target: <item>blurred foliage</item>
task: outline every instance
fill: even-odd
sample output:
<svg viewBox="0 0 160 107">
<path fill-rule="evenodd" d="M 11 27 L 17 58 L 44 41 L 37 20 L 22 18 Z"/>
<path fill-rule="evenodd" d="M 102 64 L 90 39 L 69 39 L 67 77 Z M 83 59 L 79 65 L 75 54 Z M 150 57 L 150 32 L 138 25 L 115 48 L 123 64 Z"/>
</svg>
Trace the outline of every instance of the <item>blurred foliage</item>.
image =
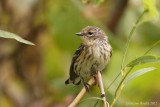
<svg viewBox="0 0 160 107">
<path fill-rule="evenodd" d="M 113 48 L 113 54 L 109 64 L 103 75 L 104 84 L 106 92 L 107 100 L 110 104 L 113 101 L 115 92 L 123 76 L 119 76 L 113 84 L 109 86 L 118 74 L 120 73 L 121 69 L 122 58 L 124 53 L 125 45 L 128 39 L 128 35 L 137 19 L 142 14 L 143 8 L 143 2 L 140 0 L 126 0 L 128 5 L 123 5 L 125 0 L 69 0 L 65 2 L 61 0 L 0 0 L 0 29 L 11 32 L 21 36 L 27 40 L 31 41 L 37 45 L 35 46 L 28 46 L 18 43 L 15 41 L 2 38 L 0 40 L 1 45 L 0 46 L 0 107 L 66 107 L 71 102 L 82 87 L 82 85 L 78 86 L 70 85 L 65 86 L 64 81 L 68 78 L 70 63 L 75 50 L 79 46 L 81 41 L 79 37 L 75 36 L 75 33 L 79 32 L 83 27 L 90 25 L 98 26 L 104 30 L 109 37 L 109 40 Z M 130 103 L 140 103 L 135 107 L 147 107 L 139 102 L 157 103 L 156 107 L 160 106 L 160 84 L 159 86 L 160 78 L 159 79 L 160 71 L 160 62 L 149 62 L 151 63 L 141 63 L 134 67 L 130 73 L 131 74 L 141 69 L 145 68 L 154 67 L 156 69 L 138 77 L 127 83 L 118 100 L 115 105 L 115 107 L 123 107 Z M 150 17 L 148 21 L 138 26 L 132 36 L 126 57 L 125 65 L 138 58 L 143 56 L 145 52 L 151 48 L 154 43 L 160 40 L 160 21 L 158 17 L 155 21 L 152 17 Z M 100 93 L 98 87 L 94 86 L 79 105 L 79 107 L 83 107 L 94 106 L 97 102 L 97 107 L 101 107 L 101 101 L 94 99 L 86 99 L 92 97 L 99 97 Z M 155 56 L 149 59 L 150 61 L 160 57 L 160 44 L 157 44 L 146 56 Z M 148 3 L 149 7 L 152 10 L 157 9 L 156 14 L 160 12 L 160 0 L 155 0 L 156 7 L 152 7 L 154 4 Z M 114 30 L 108 26 L 114 24 Z M 125 7 L 122 9 L 118 7 L 120 5 Z M 114 19 L 111 24 L 110 19 Z M 127 105 L 131 107 L 136 105 Z M 153 16 L 152 11 L 150 15 Z M 120 16 L 115 16 L 114 14 L 118 15 Z"/>
<path fill-rule="evenodd" d="M 154 0 L 146 0 L 148 1 L 144 0 L 143 1 L 143 5 L 145 10 L 147 10 L 147 13 L 144 17 L 142 21 L 145 22 L 143 21 L 147 21 L 155 18 L 158 17 L 158 12 L 156 8 Z"/>
</svg>

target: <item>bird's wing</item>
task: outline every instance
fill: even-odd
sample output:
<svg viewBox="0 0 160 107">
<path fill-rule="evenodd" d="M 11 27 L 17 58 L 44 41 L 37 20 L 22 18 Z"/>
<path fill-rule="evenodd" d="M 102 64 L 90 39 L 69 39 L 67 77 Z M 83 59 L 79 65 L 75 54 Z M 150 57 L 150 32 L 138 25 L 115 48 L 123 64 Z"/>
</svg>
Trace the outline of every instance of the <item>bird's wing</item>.
<svg viewBox="0 0 160 107">
<path fill-rule="evenodd" d="M 84 49 L 85 46 L 81 44 L 77 50 L 76 51 L 72 59 L 72 60 L 70 68 L 70 80 L 73 81 L 73 84 L 75 80 L 78 76 L 75 72 L 74 67 L 74 63 L 75 65 L 76 60 L 81 54 Z M 75 84 L 76 84 L 76 83 L 75 82 Z"/>
</svg>

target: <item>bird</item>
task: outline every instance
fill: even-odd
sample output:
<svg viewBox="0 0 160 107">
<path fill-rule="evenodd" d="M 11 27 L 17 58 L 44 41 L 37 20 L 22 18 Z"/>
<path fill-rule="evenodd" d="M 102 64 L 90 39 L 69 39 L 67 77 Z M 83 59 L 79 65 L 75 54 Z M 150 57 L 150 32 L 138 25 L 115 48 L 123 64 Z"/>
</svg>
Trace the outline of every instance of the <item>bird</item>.
<svg viewBox="0 0 160 107">
<path fill-rule="evenodd" d="M 87 82 L 90 78 L 94 77 L 98 71 L 102 72 L 105 69 L 109 62 L 112 55 L 112 48 L 108 40 L 108 38 L 104 31 L 98 27 L 94 26 L 88 26 L 84 28 L 79 32 L 75 34 L 81 37 L 80 38 L 82 39 L 82 42 L 79 47 L 76 51 L 72 59 L 69 72 L 69 77 L 65 82 L 65 84 L 68 84 L 73 83 L 74 85 L 78 85 L 82 82 L 88 92 L 89 90 L 89 85 Z"/>
</svg>

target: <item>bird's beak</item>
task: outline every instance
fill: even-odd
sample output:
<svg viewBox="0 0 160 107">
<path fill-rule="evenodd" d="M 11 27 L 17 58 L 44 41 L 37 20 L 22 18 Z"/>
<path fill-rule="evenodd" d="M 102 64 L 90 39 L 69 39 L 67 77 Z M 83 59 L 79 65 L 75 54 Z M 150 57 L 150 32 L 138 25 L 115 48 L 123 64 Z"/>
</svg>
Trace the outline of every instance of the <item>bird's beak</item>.
<svg viewBox="0 0 160 107">
<path fill-rule="evenodd" d="M 81 36 L 83 36 L 83 33 L 82 32 L 78 32 L 77 34 L 76 32 L 76 35 Z"/>
</svg>

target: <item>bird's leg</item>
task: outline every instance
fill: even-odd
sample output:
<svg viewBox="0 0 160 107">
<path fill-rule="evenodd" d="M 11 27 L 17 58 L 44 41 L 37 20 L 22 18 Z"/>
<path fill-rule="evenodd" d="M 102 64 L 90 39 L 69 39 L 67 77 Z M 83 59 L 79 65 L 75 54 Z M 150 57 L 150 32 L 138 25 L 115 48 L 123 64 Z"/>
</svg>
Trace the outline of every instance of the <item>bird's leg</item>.
<svg viewBox="0 0 160 107">
<path fill-rule="evenodd" d="M 90 86 L 87 82 L 84 82 L 84 85 L 87 92 L 89 92 Z"/>
<path fill-rule="evenodd" d="M 87 92 L 89 92 L 90 86 L 87 82 L 86 83 L 82 77 L 82 81 L 85 88 Z"/>
<path fill-rule="evenodd" d="M 95 82 L 94 86 L 95 85 L 97 84 L 97 80 L 95 75 L 93 75 Z"/>
<path fill-rule="evenodd" d="M 95 82 L 94 86 L 95 85 L 97 84 L 97 80 L 96 77 L 97 71 L 95 71 L 91 73 L 91 76 L 94 77 Z"/>
</svg>

